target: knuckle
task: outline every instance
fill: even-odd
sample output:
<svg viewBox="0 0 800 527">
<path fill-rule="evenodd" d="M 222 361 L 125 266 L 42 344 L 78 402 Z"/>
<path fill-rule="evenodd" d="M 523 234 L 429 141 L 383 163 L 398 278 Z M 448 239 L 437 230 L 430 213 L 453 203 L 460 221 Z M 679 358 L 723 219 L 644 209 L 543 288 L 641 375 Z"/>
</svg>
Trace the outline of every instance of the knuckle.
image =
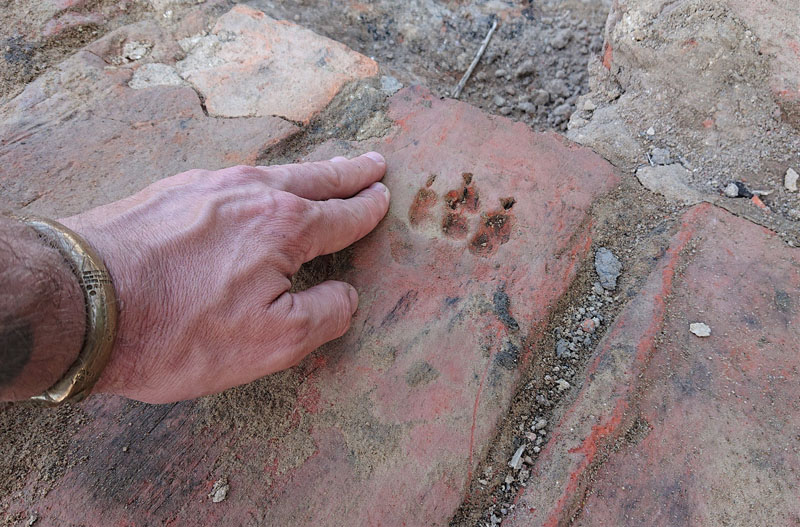
<svg viewBox="0 0 800 527">
<path fill-rule="evenodd" d="M 297 218 L 307 217 L 313 215 L 313 209 L 308 201 L 298 197 L 292 194 L 283 192 L 279 194 L 275 197 L 276 205 L 281 211 L 286 216 Z"/>
<path fill-rule="evenodd" d="M 329 186 L 333 188 L 341 188 L 346 182 L 346 178 L 344 172 L 331 165 L 332 164 L 328 163 L 323 166 L 323 177 Z"/>
<path fill-rule="evenodd" d="M 291 337 L 292 347 L 298 350 L 306 350 L 312 345 L 310 342 L 312 321 L 310 315 L 305 311 L 294 314 L 291 332 Z"/>
</svg>

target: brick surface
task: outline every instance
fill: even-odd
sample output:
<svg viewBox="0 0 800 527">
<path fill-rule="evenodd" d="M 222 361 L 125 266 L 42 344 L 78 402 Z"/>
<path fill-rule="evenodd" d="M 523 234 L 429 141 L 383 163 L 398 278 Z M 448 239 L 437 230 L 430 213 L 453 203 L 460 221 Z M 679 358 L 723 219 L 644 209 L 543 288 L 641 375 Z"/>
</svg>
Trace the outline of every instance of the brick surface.
<svg viewBox="0 0 800 527">
<path fill-rule="evenodd" d="M 9 514 L 36 509 L 40 525 L 88 524 L 275 525 L 447 525 L 512 398 L 521 368 L 536 355 L 536 342 L 552 308 L 567 288 L 591 244 L 587 212 L 595 197 L 611 189 L 618 180 L 610 164 L 554 134 L 534 134 L 525 125 L 485 114 L 467 104 L 437 98 L 422 89 L 406 89 L 393 97 L 386 115 L 393 124 L 386 138 L 358 145 L 335 142 L 322 146 L 314 158 L 374 148 L 385 154 L 389 168 L 385 181 L 394 193 L 391 210 L 378 229 L 342 256 L 347 261 L 336 276 L 357 286 L 362 300 L 351 329 L 343 338 L 320 349 L 297 368 L 220 397 L 164 406 L 137 405 L 116 398 L 96 397 L 84 405 L 84 421 L 70 438 L 70 459 L 79 460 L 55 481 L 45 497 L 35 491 L 42 475 L 32 470 L 9 497 L 0 497 Z M 226 501 L 213 505 L 207 496 L 215 480 L 224 475 L 231 486 Z"/>
<path fill-rule="evenodd" d="M 253 164 L 262 151 L 299 130 L 294 125 L 276 117 L 225 119 L 205 115 L 196 91 L 186 86 L 157 86 L 141 90 L 132 89 L 127 85 L 141 64 L 137 63 L 109 66 L 117 57 L 123 41 L 163 42 L 150 49 L 148 57 L 157 59 L 173 56 L 177 46 L 154 24 L 142 23 L 113 33 L 67 60 L 28 86 L 25 91 L 0 109 L 0 200 L 8 207 L 54 216 L 64 216 L 124 197 L 161 178 L 193 168 L 215 169 L 238 164 Z"/>
<path fill-rule="evenodd" d="M 640 292 L 623 311 L 599 346 L 576 401 L 565 411 L 535 467 L 531 485 L 519 496 L 515 512 L 508 522 L 511 526 L 566 525 L 576 516 L 576 525 L 660 526 L 703 525 L 800 525 L 800 506 L 795 489 L 800 488 L 800 355 L 796 352 L 800 336 L 800 251 L 786 247 L 773 233 L 707 204 L 689 210 L 673 243 Z M 704 322 L 711 327 L 711 337 L 701 339 L 688 331 L 692 322 Z"/>
<path fill-rule="evenodd" d="M 188 40 L 184 44 L 189 53 L 178 65 L 180 73 L 204 95 L 209 114 L 228 117 L 277 115 L 298 122 L 306 123 L 329 103 L 346 82 L 378 74 L 378 66 L 374 61 L 336 42 L 290 22 L 274 20 L 261 12 L 239 4 L 219 19 L 210 35 Z"/>
</svg>

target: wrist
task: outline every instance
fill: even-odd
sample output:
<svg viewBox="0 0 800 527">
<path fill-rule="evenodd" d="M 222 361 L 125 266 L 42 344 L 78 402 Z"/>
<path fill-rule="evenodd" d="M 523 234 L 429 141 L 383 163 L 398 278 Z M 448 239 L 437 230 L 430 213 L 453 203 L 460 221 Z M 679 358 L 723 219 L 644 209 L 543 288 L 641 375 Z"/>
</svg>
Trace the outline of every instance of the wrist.
<svg viewBox="0 0 800 527">
<path fill-rule="evenodd" d="M 57 382 L 78 357 L 84 340 L 86 317 L 84 297 L 76 276 L 61 254 L 54 248 L 43 242 L 32 228 L 16 220 L 2 217 L 0 221 L 0 232 L 9 245 L 10 250 L 4 250 L 0 256 L 0 282 L 3 292 L 0 297 L 0 339 L 4 340 L 2 348 L 6 361 L 0 376 L 0 400 L 20 400 L 39 394 Z"/>
<path fill-rule="evenodd" d="M 102 215 L 93 216 L 91 212 L 57 220 L 82 237 L 94 250 L 105 265 L 113 283 L 116 295 L 117 323 L 116 335 L 108 361 L 92 391 L 98 393 L 125 395 L 131 379 L 137 368 L 136 359 L 139 355 L 138 351 L 143 344 L 140 330 L 144 318 L 137 308 L 136 291 L 131 284 L 146 283 L 146 279 L 137 275 L 137 270 L 143 267 L 135 263 L 138 252 L 129 246 L 125 246 L 126 254 L 120 254 L 120 245 L 115 242 L 117 238 L 115 224 L 103 220 Z"/>
</svg>

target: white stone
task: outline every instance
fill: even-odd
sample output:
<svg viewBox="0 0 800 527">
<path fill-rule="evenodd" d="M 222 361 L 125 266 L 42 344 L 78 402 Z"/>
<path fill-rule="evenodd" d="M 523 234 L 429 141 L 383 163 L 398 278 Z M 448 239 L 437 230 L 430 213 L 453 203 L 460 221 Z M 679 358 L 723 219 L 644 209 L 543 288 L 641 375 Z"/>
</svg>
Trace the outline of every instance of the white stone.
<svg viewBox="0 0 800 527">
<path fill-rule="evenodd" d="M 136 89 L 142 89 L 157 86 L 177 86 L 186 84 L 175 69 L 167 64 L 154 63 L 145 64 L 135 70 L 133 76 L 129 82 L 129 87 Z"/>
<path fill-rule="evenodd" d="M 643 166 L 637 170 L 636 177 L 645 188 L 662 195 L 668 199 L 690 205 L 703 201 L 703 195 L 689 186 L 689 177 L 691 173 L 679 163 L 669 165 L 657 166 Z"/>
<path fill-rule="evenodd" d="M 707 324 L 700 322 L 696 323 L 690 323 L 690 332 L 699 337 L 709 337 L 711 334 L 711 328 Z"/>
<path fill-rule="evenodd" d="M 144 42 L 128 41 L 123 45 L 122 54 L 123 59 L 130 61 L 134 61 L 139 60 L 148 54 L 152 44 Z"/>
<path fill-rule="evenodd" d="M 208 496 L 213 503 L 219 503 L 225 500 L 230 489 L 226 476 L 215 482 L 213 486 L 211 491 Z"/>
<path fill-rule="evenodd" d="M 515 470 L 519 470 L 522 466 L 522 456 L 526 447 L 523 445 L 517 449 L 515 453 L 512 457 L 508 464 L 508 466 Z"/>
<path fill-rule="evenodd" d="M 793 168 L 789 168 L 785 175 L 784 184 L 786 189 L 791 192 L 798 192 L 798 179 L 800 176 Z"/>
</svg>

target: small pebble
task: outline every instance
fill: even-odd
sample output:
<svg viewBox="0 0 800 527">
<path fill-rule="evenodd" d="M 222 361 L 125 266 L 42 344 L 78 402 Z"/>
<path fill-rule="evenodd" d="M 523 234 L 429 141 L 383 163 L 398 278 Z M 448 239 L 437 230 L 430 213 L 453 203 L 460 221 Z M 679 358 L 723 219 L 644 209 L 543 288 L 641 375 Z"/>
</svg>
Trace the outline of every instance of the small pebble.
<svg viewBox="0 0 800 527">
<path fill-rule="evenodd" d="M 517 108 L 522 111 L 526 113 L 532 114 L 535 113 L 536 108 L 535 105 L 529 102 L 522 102 L 517 105 Z"/>
<path fill-rule="evenodd" d="M 534 62 L 530 59 L 527 59 L 516 69 L 515 74 L 516 77 L 521 78 L 529 76 L 535 73 L 536 70 Z"/>
<path fill-rule="evenodd" d="M 650 127 L 646 132 L 647 135 L 651 137 L 655 135 L 655 131 L 654 127 Z"/>
<path fill-rule="evenodd" d="M 622 269 L 622 265 L 618 258 L 607 248 L 602 247 L 597 250 L 595 257 L 595 269 L 598 275 L 600 284 L 604 289 L 611 290 L 616 288 L 618 278 Z"/>
<path fill-rule="evenodd" d="M 592 332 L 593 334 L 596 329 L 597 325 L 595 321 L 593 319 L 587 318 L 581 324 L 581 329 L 585 332 L 591 334 Z"/>
<path fill-rule="evenodd" d="M 208 495 L 213 503 L 219 503 L 225 500 L 230 489 L 226 476 L 216 481 L 213 486 L 211 491 Z"/>
<path fill-rule="evenodd" d="M 569 356 L 569 342 L 561 338 L 556 345 L 556 354 L 558 358 L 565 358 Z"/>
<path fill-rule="evenodd" d="M 508 461 L 508 466 L 515 470 L 519 470 L 522 466 L 522 456 L 526 447 L 522 444 L 516 451 L 509 462 Z"/>
<path fill-rule="evenodd" d="M 734 198 L 738 197 L 739 193 L 739 191 L 738 186 L 734 183 L 732 182 L 727 185 L 724 190 L 724 193 L 727 197 Z"/>
<path fill-rule="evenodd" d="M 532 102 L 537 105 L 544 105 L 550 102 L 550 94 L 545 90 L 536 90 L 533 95 L 533 99 Z"/>
<path fill-rule="evenodd" d="M 668 165 L 672 163 L 671 153 L 669 149 L 665 148 L 653 148 L 650 154 L 650 159 L 654 165 Z"/>
<path fill-rule="evenodd" d="M 698 323 L 690 323 L 690 332 L 699 337 L 709 337 L 711 334 L 711 328 L 705 323 L 700 322 Z"/>
<path fill-rule="evenodd" d="M 791 192 L 798 192 L 798 179 L 800 176 L 793 168 L 789 168 L 785 175 L 784 184 L 786 189 Z"/>
</svg>

